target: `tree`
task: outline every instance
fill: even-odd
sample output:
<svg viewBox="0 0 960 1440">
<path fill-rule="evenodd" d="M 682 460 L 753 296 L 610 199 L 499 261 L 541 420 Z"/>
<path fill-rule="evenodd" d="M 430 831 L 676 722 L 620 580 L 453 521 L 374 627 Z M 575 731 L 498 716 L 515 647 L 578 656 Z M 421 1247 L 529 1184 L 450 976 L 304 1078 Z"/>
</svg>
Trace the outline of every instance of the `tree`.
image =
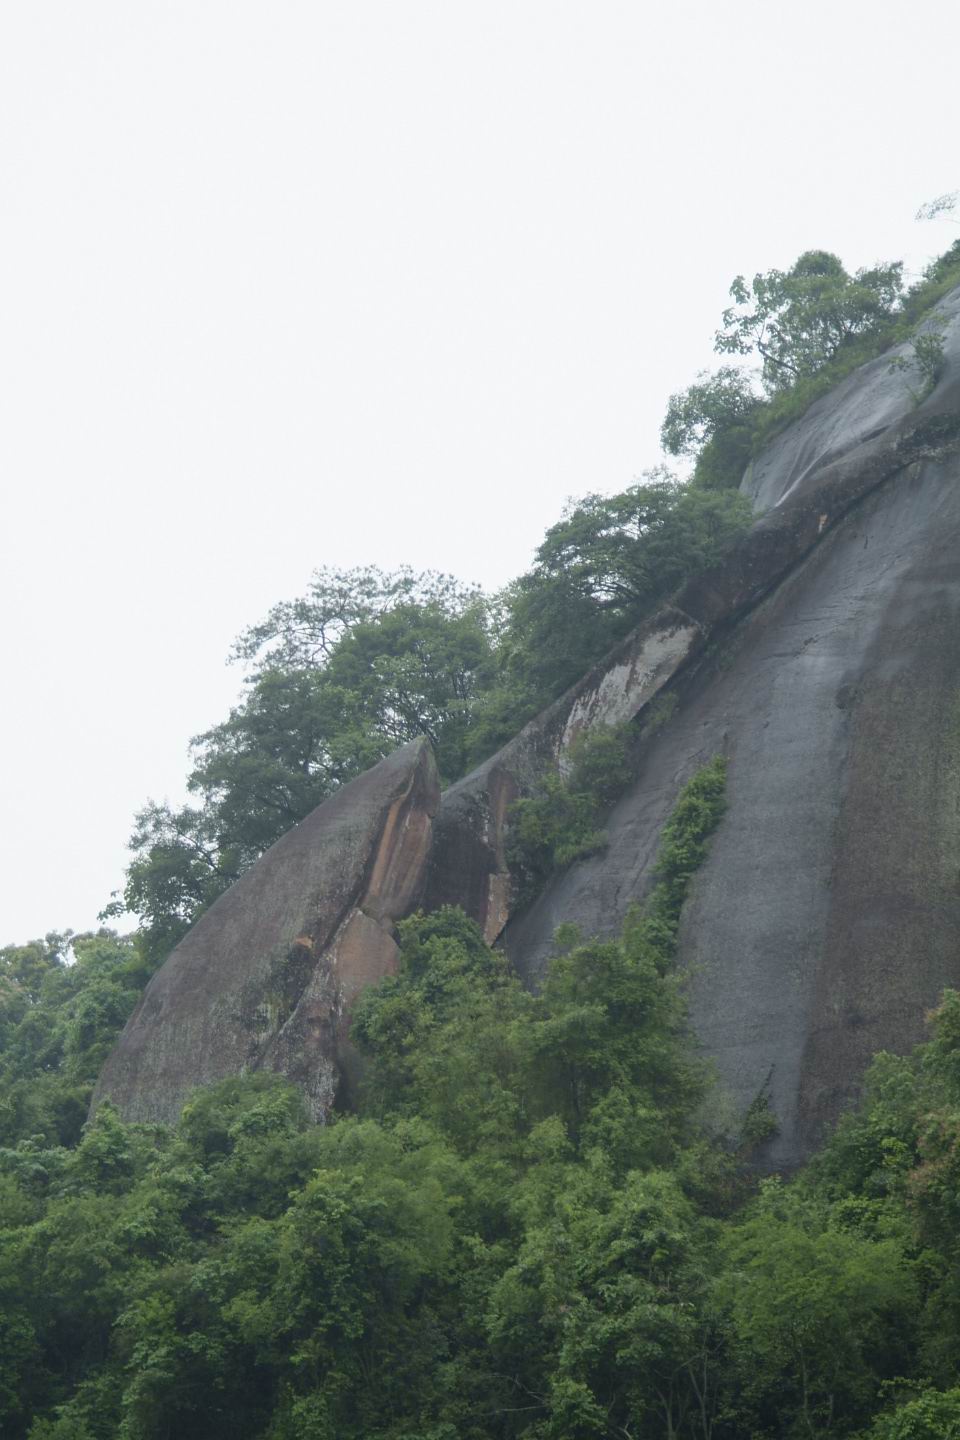
<svg viewBox="0 0 960 1440">
<path fill-rule="evenodd" d="M 819 371 L 853 338 L 876 329 L 892 314 L 902 292 L 902 262 L 881 265 L 849 275 L 837 256 L 825 251 L 809 251 L 802 254 L 787 273 L 776 269 L 755 275 L 749 287 L 742 275 L 736 277 L 729 291 L 735 303 L 724 311 L 722 328 L 716 334 L 715 348 L 721 353 L 745 355 L 757 351 L 762 359 L 762 380 L 768 392 L 775 393 Z"/>
<path fill-rule="evenodd" d="M 418 604 L 404 602 L 372 620 L 357 624 L 341 641 L 325 669 L 327 680 L 355 703 L 361 732 L 378 737 L 386 751 L 422 734 L 431 740 L 443 779 L 454 780 L 463 772 L 466 743 L 472 726 L 474 704 L 485 688 L 492 655 L 484 608 L 479 599 L 447 609 L 437 598 Z"/>
<path fill-rule="evenodd" d="M 746 371 L 738 367 L 723 366 L 711 375 L 704 370 L 699 373 L 696 382 L 685 390 L 671 395 L 660 435 L 662 447 L 671 455 L 698 455 L 709 441 L 718 435 L 745 424 L 761 402 Z"/>
<path fill-rule="evenodd" d="M 718 1284 L 731 1329 L 747 1412 L 753 1404 L 762 1429 L 775 1422 L 775 1433 L 815 1436 L 848 1429 L 871 1404 L 880 1380 L 900 1361 L 900 1343 L 918 1301 L 915 1278 L 899 1237 L 862 1234 L 835 1221 L 822 1205 L 772 1179 L 764 1184 L 758 1206 L 727 1238 L 725 1271 Z"/>
<path fill-rule="evenodd" d="M 533 999 L 523 990 L 503 955 L 487 946 L 477 925 L 456 908 L 446 907 L 431 915 L 414 915 L 398 927 L 401 950 L 399 972 L 363 994 L 355 1008 L 350 1034 L 368 1060 L 362 1107 L 374 1116 L 418 1116 L 428 1121 L 463 1155 L 485 1154 L 488 1167 L 516 1154 L 523 1129 L 524 1084 L 522 1031 L 533 1009 Z"/>
<path fill-rule="evenodd" d="M 683 485 L 667 470 L 648 471 L 642 481 L 611 497 L 592 493 L 571 504 L 559 522 L 550 528 L 538 549 L 533 569 L 516 583 L 509 597 L 505 644 L 509 648 L 511 672 L 533 686 L 542 700 L 550 699 L 572 682 L 691 574 L 712 564 L 750 523 L 749 502 L 735 494 L 705 494 Z"/>
<path fill-rule="evenodd" d="M 960 1440 L 960 1387 L 944 1392 L 928 1389 L 891 1412 L 877 1419 L 867 1435 L 866 1440 Z"/>
<path fill-rule="evenodd" d="M 486 685 L 493 658 L 485 608 L 476 592 L 440 575 L 402 570 L 389 575 L 370 566 L 362 570 L 317 572 L 305 597 L 274 607 L 265 621 L 242 634 L 233 655 L 251 665 L 246 692 L 224 721 L 194 738 L 188 788 L 195 800 L 179 809 L 152 800 L 137 814 L 123 899 L 106 908 L 106 919 L 129 909 L 140 916 L 151 956 L 162 957 L 217 896 L 281 836 L 335 790 L 408 740 L 425 734 L 433 743 L 443 778 L 454 779 L 464 768 L 476 701 Z"/>
<path fill-rule="evenodd" d="M 233 647 L 231 659 L 251 665 L 254 674 L 269 670 L 285 671 L 322 666 L 331 658 L 343 637 L 358 625 L 374 620 L 399 606 L 437 605 L 444 613 L 459 613 L 471 607 L 481 596 L 477 587 L 465 586 L 451 576 L 435 571 L 417 572 L 406 566 L 388 573 L 373 565 L 344 570 L 323 566 L 315 571 L 304 595 L 273 606 L 264 620 L 244 630 Z"/>
<path fill-rule="evenodd" d="M 912 352 L 908 355 L 897 355 L 890 361 L 889 370 L 896 372 L 908 372 L 915 369 L 920 381 L 920 387 L 916 390 L 908 384 L 907 388 L 915 404 L 919 404 L 933 391 L 946 369 L 945 337 L 948 324 L 946 317 L 939 315 L 929 319 L 912 336 Z"/>
<path fill-rule="evenodd" d="M 45 941 L 0 949 L 0 1144 L 12 1144 L 34 1135 L 52 1143 L 72 1143 L 80 1134 L 97 1074 L 152 971 L 139 942 L 102 930 L 92 935 L 50 934 Z"/>
</svg>

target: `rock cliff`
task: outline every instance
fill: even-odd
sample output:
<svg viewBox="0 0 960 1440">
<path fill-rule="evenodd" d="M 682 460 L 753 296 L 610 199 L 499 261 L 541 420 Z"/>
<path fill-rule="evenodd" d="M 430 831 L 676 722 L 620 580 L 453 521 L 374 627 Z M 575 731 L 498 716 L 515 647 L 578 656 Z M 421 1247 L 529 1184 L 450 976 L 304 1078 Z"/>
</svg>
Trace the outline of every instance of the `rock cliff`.
<svg viewBox="0 0 960 1440">
<path fill-rule="evenodd" d="M 268 1069 L 284 1072 L 301 1085 L 317 1118 L 326 1115 L 344 1078 L 348 1084 L 353 1067 L 348 1037 L 350 1005 L 360 989 L 394 970 L 397 956 L 392 923 L 415 907 L 422 891 L 439 793 L 437 773 L 428 741 L 412 742 L 339 791 L 279 841 L 205 913 L 154 976 L 101 1074 L 93 1104 L 108 1097 L 128 1120 L 174 1121 L 190 1089 L 245 1070 Z"/>
<path fill-rule="evenodd" d="M 528 912 L 509 921 L 503 940 L 530 983 L 543 971 L 556 925 L 573 920 L 587 933 L 610 932 L 648 888 L 660 830 L 684 781 L 713 753 L 727 754 L 729 808 L 694 885 L 682 926 L 681 963 L 689 970 L 693 1025 L 727 1092 L 742 1111 L 765 1086 L 781 1128 L 766 1157 L 771 1165 L 793 1165 L 807 1156 L 845 1104 L 855 1097 L 866 1062 L 880 1048 L 902 1051 L 922 1037 L 924 1016 L 944 985 L 960 982 L 960 291 L 946 303 L 948 368 L 936 390 L 919 408 L 885 357 L 857 371 L 770 446 L 743 484 L 764 514 L 727 563 L 685 588 L 674 606 L 698 627 L 669 685 L 676 706 L 667 725 L 639 747 L 637 781 L 608 817 L 609 848 L 556 877 Z"/>
<path fill-rule="evenodd" d="M 352 1070 L 347 1032 L 351 998 L 396 962 L 391 923 L 416 906 L 463 905 L 533 985 L 544 970 L 557 924 L 573 921 L 587 934 L 612 932 L 648 890 L 661 827 L 687 778 L 717 751 L 728 756 L 728 811 L 694 884 L 681 931 L 681 963 L 688 970 L 694 1027 L 732 1102 L 742 1110 L 764 1089 L 781 1126 L 766 1158 L 775 1166 L 802 1160 L 857 1089 L 866 1061 L 877 1048 L 904 1049 L 921 1036 L 923 1015 L 945 985 L 960 981 L 960 289 L 943 302 L 948 366 L 936 389 L 920 406 L 886 356 L 855 372 L 768 447 L 743 480 L 760 518 L 720 566 L 696 579 L 508 745 L 437 800 L 435 771 L 425 745 L 409 746 L 337 794 L 268 852 L 200 921 L 153 980 L 102 1075 L 99 1089 L 132 1117 L 172 1118 L 190 1087 L 245 1068 L 272 1067 L 297 1078 L 321 1117 Z M 563 768 L 570 742 L 582 728 L 633 720 L 666 693 L 666 724 L 637 727 L 634 783 L 609 815 L 607 849 L 557 875 L 527 911 L 513 915 L 505 839 L 510 805 L 548 764 Z"/>
</svg>

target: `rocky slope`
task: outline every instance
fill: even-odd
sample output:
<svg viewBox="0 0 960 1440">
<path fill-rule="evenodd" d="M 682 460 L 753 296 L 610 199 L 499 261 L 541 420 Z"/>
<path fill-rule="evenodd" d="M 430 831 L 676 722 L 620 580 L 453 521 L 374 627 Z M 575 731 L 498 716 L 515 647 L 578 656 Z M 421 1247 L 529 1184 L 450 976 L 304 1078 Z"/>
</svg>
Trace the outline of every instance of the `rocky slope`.
<svg viewBox="0 0 960 1440">
<path fill-rule="evenodd" d="M 504 943 L 531 982 L 543 970 L 555 926 L 573 920 L 588 933 L 610 931 L 649 886 L 659 832 L 685 779 L 717 751 L 729 756 L 728 810 L 695 883 L 682 928 L 681 961 L 689 970 L 694 1027 L 738 1110 L 766 1089 L 781 1128 L 766 1157 L 772 1165 L 792 1165 L 806 1156 L 857 1089 L 866 1061 L 879 1048 L 902 1051 L 922 1037 L 923 1017 L 945 984 L 960 985 L 960 334 L 960 291 L 947 300 L 949 366 L 935 392 L 919 409 L 885 358 L 855 373 L 772 445 L 743 483 L 759 507 L 770 507 L 723 571 L 688 588 L 676 606 L 706 627 L 718 595 L 709 645 L 697 647 L 670 685 L 678 707 L 662 730 L 640 748 L 638 779 L 609 817 L 609 849 L 558 876 L 528 913 L 509 922 Z M 779 577 L 764 569 L 781 551 L 794 553 Z M 756 580 L 753 595 L 736 596 L 744 578 Z"/>
<path fill-rule="evenodd" d="M 718 750 L 729 757 L 729 807 L 686 909 L 680 959 L 689 972 L 694 1025 L 732 1104 L 741 1110 L 765 1090 L 781 1125 L 767 1157 L 773 1165 L 797 1163 L 853 1094 L 871 1052 L 910 1046 L 943 985 L 960 983 L 960 292 L 944 302 L 949 365 L 936 390 L 919 407 L 887 356 L 855 372 L 772 444 L 743 480 L 762 517 L 721 566 L 696 580 L 495 756 L 445 793 L 436 816 L 435 776 L 424 748 L 411 746 L 341 791 L 281 841 L 203 918 L 154 979 L 104 1072 L 98 1093 L 116 1099 L 127 1116 L 172 1118 L 189 1087 L 247 1067 L 268 1066 L 296 1077 L 322 1116 L 351 1060 L 346 1035 L 351 994 L 395 963 L 392 922 L 416 905 L 461 904 L 535 985 L 560 922 L 574 921 L 587 933 L 610 933 L 649 888 L 659 832 L 685 780 Z M 584 727 L 630 720 L 666 694 L 666 724 L 637 742 L 635 783 L 609 816 L 607 851 L 560 873 L 525 914 L 513 915 L 504 837 L 510 804 L 546 764 L 563 764 L 571 740 Z"/>
<path fill-rule="evenodd" d="M 154 976 L 101 1074 L 93 1104 L 108 1096 L 129 1120 L 174 1121 L 191 1089 L 248 1069 L 273 1069 L 289 1075 L 303 1087 L 317 1119 L 326 1115 L 342 1077 L 349 1079 L 353 1064 L 347 1035 L 351 1002 L 360 989 L 394 970 L 398 953 L 392 923 L 415 908 L 422 891 L 440 785 L 428 742 L 411 743 L 339 791 L 280 840 L 206 912 Z"/>
</svg>

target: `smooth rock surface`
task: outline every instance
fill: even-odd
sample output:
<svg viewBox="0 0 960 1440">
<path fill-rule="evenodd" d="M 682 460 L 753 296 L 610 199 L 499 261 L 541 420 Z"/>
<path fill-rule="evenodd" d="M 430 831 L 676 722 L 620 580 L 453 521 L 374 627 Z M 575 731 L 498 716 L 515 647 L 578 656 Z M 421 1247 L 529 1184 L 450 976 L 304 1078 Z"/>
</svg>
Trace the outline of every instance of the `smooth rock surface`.
<svg viewBox="0 0 960 1440">
<path fill-rule="evenodd" d="M 153 978 L 101 1073 L 93 1103 L 109 1097 L 127 1119 L 173 1122 L 192 1088 L 247 1070 L 272 1069 L 290 1076 L 302 1087 L 318 1120 L 330 1111 L 343 1073 L 353 1070 L 348 1037 L 350 1005 L 362 988 L 394 970 L 398 954 L 392 923 L 414 909 L 422 892 L 439 794 L 436 766 L 427 740 L 407 745 L 331 797 L 279 841 L 204 914 Z"/>
<path fill-rule="evenodd" d="M 760 512 L 780 503 L 818 469 L 908 415 L 914 407 L 912 391 L 920 382 L 912 372 L 891 371 L 890 361 L 896 357 L 910 358 L 911 346 L 907 341 L 854 372 L 818 401 L 767 448 L 747 472 L 742 488 Z M 960 289 L 949 294 L 937 309 L 944 328 L 945 353 L 954 367 L 960 358 Z"/>
<path fill-rule="evenodd" d="M 747 482 L 764 481 L 758 500 L 772 507 L 724 567 L 686 588 L 675 602 L 710 635 L 668 682 L 678 707 L 667 724 L 641 747 L 637 782 L 609 816 L 609 848 L 557 876 L 534 905 L 505 928 L 505 947 L 530 984 L 542 974 L 557 924 L 573 921 L 587 934 L 615 932 L 629 907 L 649 891 L 660 831 L 685 781 L 717 752 L 729 756 L 728 807 L 682 919 L 681 962 L 689 973 L 693 1028 L 741 1113 L 765 1086 L 781 1126 L 764 1163 L 790 1167 L 807 1157 L 844 1106 L 856 1098 L 866 1062 L 881 1047 L 902 1052 L 923 1036 L 923 1017 L 945 985 L 960 985 L 960 414 L 959 293 L 947 303 L 949 369 L 932 397 L 920 408 L 898 406 L 880 384 L 875 361 L 820 403 L 830 430 L 818 455 L 809 414 L 775 443 Z M 879 391 L 887 395 L 892 422 L 874 435 L 866 412 L 876 418 Z"/>
<path fill-rule="evenodd" d="M 717 567 L 689 581 L 660 612 L 644 622 L 580 681 L 491 758 L 443 794 L 425 901 L 428 907 L 458 903 L 480 924 L 489 942 L 496 941 L 511 918 L 511 884 L 506 858 L 506 825 L 510 805 L 547 765 L 564 770 L 568 748 L 581 729 L 635 720 L 660 692 L 688 669 L 710 640 L 737 623 L 792 573 L 868 495 L 920 460 L 935 458 L 960 437 L 960 292 L 957 288 L 938 307 L 944 327 L 947 370 L 935 392 L 918 408 L 909 389 L 917 377 L 890 370 L 890 360 L 910 349 L 904 344 L 853 373 L 773 442 L 750 469 L 742 486 L 763 516 Z"/>
</svg>

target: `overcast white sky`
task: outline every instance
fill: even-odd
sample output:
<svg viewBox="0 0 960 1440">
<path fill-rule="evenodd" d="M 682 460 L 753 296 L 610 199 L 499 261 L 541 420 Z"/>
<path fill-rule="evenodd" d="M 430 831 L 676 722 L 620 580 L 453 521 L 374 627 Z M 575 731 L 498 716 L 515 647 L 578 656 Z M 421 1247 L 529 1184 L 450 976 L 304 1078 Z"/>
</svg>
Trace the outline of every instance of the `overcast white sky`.
<svg viewBox="0 0 960 1440">
<path fill-rule="evenodd" d="M 960 24 L 954 4 L 808 0 L 804 6 L 713 0 L 657 5 L 606 0 L 269 0 L 9 1 L 0 8 L 0 430 L 2 618 L 0 943 L 90 923 L 121 880 L 132 813 L 148 796 L 181 798 L 188 737 L 224 716 L 241 680 L 223 661 L 233 636 L 280 598 L 300 592 L 317 564 L 436 567 L 493 588 L 521 570 L 569 494 L 622 488 L 659 458 L 657 432 L 668 395 L 713 361 L 710 340 L 734 273 L 787 264 L 809 246 L 836 249 L 851 266 L 906 255 L 917 266 L 959 232 L 912 221 L 919 203 L 960 184 L 956 103 Z"/>
</svg>

